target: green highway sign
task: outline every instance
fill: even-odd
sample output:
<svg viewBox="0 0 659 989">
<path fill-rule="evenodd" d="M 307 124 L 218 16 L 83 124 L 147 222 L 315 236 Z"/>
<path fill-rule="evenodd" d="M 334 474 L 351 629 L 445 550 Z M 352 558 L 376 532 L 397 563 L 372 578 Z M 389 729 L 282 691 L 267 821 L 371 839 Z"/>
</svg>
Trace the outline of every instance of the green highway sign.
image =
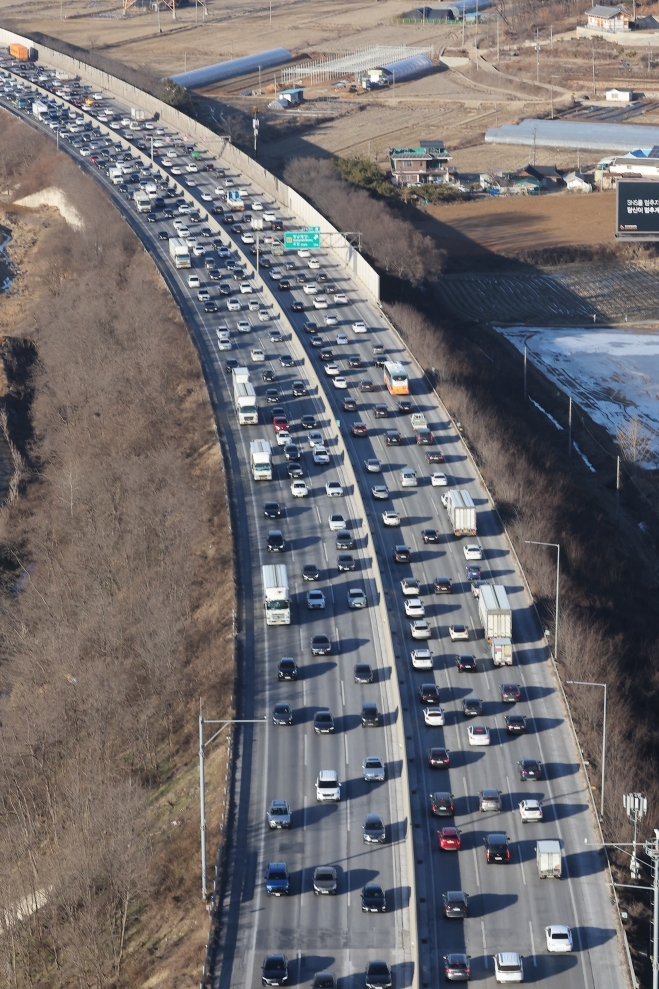
<svg viewBox="0 0 659 989">
<path fill-rule="evenodd" d="M 289 232 L 284 234 L 284 249 L 289 250 L 312 249 L 320 247 L 320 227 L 309 227 L 302 231 Z"/>
</svg>

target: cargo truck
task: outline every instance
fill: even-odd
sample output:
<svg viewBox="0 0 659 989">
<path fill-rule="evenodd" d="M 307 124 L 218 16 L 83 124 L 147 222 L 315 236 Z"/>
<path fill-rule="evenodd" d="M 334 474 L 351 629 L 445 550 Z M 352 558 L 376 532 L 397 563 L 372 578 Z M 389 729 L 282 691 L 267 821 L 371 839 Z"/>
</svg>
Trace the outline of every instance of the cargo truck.
<svg viewBox="0 0 659 989">
<path fill-rule="evenodd" d="M 258 424 L 258 408 L 255 390 L 252 384 L 234 381 L 234 404 L 240 425 L 249 424 Z"/>
<path fill-rule="evenodd" d="M 261 439 L 250 442 L 250 462 L 254 481 L 264 480 L 272 480 L 272 455 L 270 443 L 266 440 Z"/>
<path fill-rule="evenodd" d="M 132 107 L 130 113 L 132 120 L 139 121 L 144 121 L 146 118 L 146 111 L 141 108 Z"/>
<path fill-rule="evenodd" d="M 267 625 L 290 625 L 290 605 L 288 579 L 286 566 L 281 564 L 263 565 L 262 574 L 264 593 L 264 606 Z"/>
<path fill-rule="evenodd" d="M 121 184 L 124 180 L 123 171 L 118 167 L 113 167 L 108 169 L 108 176 L 112 184 L 117 185 Z"/>
<path fill-rule="evenodd" d="M 465 490 L 453 490 L 447 493 L 446 506 L 449 520 L 453 529 L 455 536 L 475 536 L 477 532 L 476 511 L 471 495 Z"/>
<path fill-rule="evenodd" d="M 513 651 L 511 639 L 504 637 L 493 637 L 491 641 L 491 648 L 493 664 L 498 667 L 506 665 L 511 666 L 513 663 Z"/>
<path fill-rule="evenodd" d="M 536 851 L 536 859 L 539 877 L 542 879 L 547 878 L 561 878 L 562 870 L 562 864 L 561 845 L 559 840 L 541 840 L 537 842 Z"/>
<path fill-rule="evenodd" d="M 168 242 L 169 246 L 170 257 L 173 261 L 177 269 L 191 267 L 190 252 L 185 240 L 181 238 L 170 238 Z"/>
<path fill-rule="evenodd" d="M 238 367 L 233 369 L 232 376 L 234 383 L 238 382 L 245 384 L 250 381 L 249 370 L 247 367 Z M 218 329 L 225 330 L 227 326 L 223 326 Z"/>
<path fill-rule="evenodd" d="M 49 111 L 47 105 L 43 101 L 37 100 L 32 103 L 32 115 L 39 119 L 43 119 L 43 117 L 47 116 Z"/>
<path fill-rule="evenodd" d="M 487 584 L 480 587 L 478 601 L 479 615 L 485 632 L 485 636 L 488 641 L 505 639 L 512 640 L 512 613 L 505 589 L 502 585 L 491 585 Z"/>
<path fill-rule="evenodd" d="M 149 212 L 151 209 L 151 201 L 148 195 L 142 189 L 134 191 L 134 200 L 136 208 L 138 212 Z"/>
<path fill-rule="evenodd" d="M 411 423 L 412 427 L 415 431 L 419 429 L 427 429 L 427 421 L 426 416 L 422 413 L 413 413 L 411 416 Z"/>
<path fill-rule="evenodd" d="M 37 53 L 36 49 L 30 47 L 30 48 L 18 43 L 13 43 L 9 45 L 9 53 L 12 58 L 22 61 L 37 61 Z"/>
</svg>

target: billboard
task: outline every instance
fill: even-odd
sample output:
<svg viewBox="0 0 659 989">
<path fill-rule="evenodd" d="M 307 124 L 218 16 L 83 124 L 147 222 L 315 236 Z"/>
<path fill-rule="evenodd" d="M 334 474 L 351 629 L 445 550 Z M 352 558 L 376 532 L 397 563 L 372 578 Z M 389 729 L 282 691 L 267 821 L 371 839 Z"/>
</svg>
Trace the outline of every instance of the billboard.
<svg viewBox="0 0 659 989">
<path fill-rule="evenodd" d="M 641 241 L 659 240 L 659 180 L 650 180 L 618 179 L 617 186 L 616 227 L 616 238 Z"/>
</svg>

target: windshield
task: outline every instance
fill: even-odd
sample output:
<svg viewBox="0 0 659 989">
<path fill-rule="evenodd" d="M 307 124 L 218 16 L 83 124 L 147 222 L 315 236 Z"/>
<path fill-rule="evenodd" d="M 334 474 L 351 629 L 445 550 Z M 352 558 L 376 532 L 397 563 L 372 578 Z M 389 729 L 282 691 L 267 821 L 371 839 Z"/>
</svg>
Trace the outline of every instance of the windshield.
<svg viewBox="0 0 659 989">
<path fill-rule="evenodd" d="M 267 610 L 289 610 L 289 601 L 268 601 L 267 604 Z"/>
</svg>

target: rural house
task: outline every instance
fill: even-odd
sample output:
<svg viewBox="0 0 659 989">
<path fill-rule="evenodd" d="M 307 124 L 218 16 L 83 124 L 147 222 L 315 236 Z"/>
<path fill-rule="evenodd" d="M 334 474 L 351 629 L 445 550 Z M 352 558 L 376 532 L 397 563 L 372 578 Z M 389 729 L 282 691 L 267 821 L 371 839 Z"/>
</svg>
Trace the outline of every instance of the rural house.
<svg viewBox="0 0 659 989">
<path fill-rule="evenodd" d="M 443 142 L 437 141 L 436 146 L 428 147 L 429 142 L 423 142 L 426 146 L 404 149 L 389 149 L 392 184 L 399 187 L 429 183 L 444 183 L 449 181 L 449 172 L 448 163 L 451 159 L 451 155 L 444 148 Z"/>
<path fill-rule="evenodd" d="M 597 5 L 586 11 L 588 29 L 604 33 L 615 33 L 630 31 L 629 20 L 629 16 L 626 10 L 623 6 L 607 6 Z"/>
</svg>

